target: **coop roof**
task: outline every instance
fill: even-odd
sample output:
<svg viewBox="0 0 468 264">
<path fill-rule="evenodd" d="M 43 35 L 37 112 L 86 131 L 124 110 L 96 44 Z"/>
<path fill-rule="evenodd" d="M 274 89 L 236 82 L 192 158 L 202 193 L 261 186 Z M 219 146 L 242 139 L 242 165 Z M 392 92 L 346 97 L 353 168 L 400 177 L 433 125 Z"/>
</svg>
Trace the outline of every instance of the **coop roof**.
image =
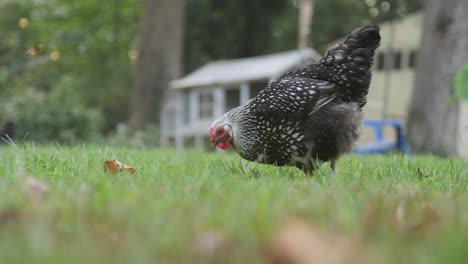
<svg viewBox="0 0 468 264">
<path fill-rule="evenodd" d="M 254 57 L 217 61 L 211 62 L 180 79 L 172 81 L 170 85 L 172 89 L 177 89 L 200 86 L 209 86 L 226 84 L 273 78 L 293 68 L 316 61 L 321 57 L 317 52 L 309 48 L 295 50 Z"/>
</svg>

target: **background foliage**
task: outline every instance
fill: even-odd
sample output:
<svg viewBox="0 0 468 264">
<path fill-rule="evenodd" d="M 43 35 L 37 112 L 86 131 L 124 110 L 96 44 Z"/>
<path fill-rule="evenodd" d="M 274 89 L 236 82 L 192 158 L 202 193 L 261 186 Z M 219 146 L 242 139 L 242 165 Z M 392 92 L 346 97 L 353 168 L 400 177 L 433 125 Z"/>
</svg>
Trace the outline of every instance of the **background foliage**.
<svg viewBox="0 0 468 264">
<path fill-rule="evenodd" d="M 56 140 L 60 141 L 87 140 L 112 132 L 118 123 L 127 121 L 129 94 L 132 85 L 133 67 L 137 53 L 136 48 L 141 6 L 140 0 L 84 1 L 52 0 L 1 0 L 0 8 L 0 124 L 8 120 L 17 121 L 19 137 L 27 136 L 29 140 L 43 141 Z M 184 72 L 189 72 L 211 60 L 250 56 L 296 48 L 297 42 L 297 1 L 287 0 L 233 0 L 227 1 L 205 0 L 192 0 L 187 3 Z M 343 35 L 359 25 L 388 19 L 390 12 L 382 0 L 316 0 L 310 43 L 312 47 L 322 51 L 321 47 L 328 42 Z M 402 14 L 418 9 L 421 5 L 415 0 L 404 0 L 399 8 Z"/>
</svg>

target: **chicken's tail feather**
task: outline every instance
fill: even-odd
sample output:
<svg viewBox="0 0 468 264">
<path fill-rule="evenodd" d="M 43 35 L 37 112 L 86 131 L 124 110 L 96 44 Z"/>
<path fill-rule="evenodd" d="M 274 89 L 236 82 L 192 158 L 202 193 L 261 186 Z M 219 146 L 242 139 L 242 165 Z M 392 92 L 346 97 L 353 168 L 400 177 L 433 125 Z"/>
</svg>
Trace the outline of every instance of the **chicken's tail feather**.
<svg viewBox="0 0 468 264">
<path fill-rule="evenodd" d="M 290 73 L 296 75 L 303 75 L 306 77 L 330 82 L 334 84 L 338 87 L 338 97 L 344 101 L 351 102 L 358 102 L 361 108 L 366 104 L 366 98 L 368 91 L 371 78 L 371 68 L 375 51 L 380 44 L 380 28 L 376 25 L 369 25 L 355 30 L 347 37 L 345 41 L 331 48 L 320 61 L 305 68 Z"/>
<path fill-rule="evenodd" d="M 371 68 L 375 51 L 379 47 L 381 38 L 379 25 L 370 25 L 354 30 L 343 43 L 337 45 L 328 51 L 322 60 L 318 64 L 327 69 L 328 76 L 328 80 L 336 84 L 340 87 L 339 92 L 339 97 L 345 101 L 358 102 L 361 108 L 366 104 L 366 99 L 371 79 Z"/>
</svg>

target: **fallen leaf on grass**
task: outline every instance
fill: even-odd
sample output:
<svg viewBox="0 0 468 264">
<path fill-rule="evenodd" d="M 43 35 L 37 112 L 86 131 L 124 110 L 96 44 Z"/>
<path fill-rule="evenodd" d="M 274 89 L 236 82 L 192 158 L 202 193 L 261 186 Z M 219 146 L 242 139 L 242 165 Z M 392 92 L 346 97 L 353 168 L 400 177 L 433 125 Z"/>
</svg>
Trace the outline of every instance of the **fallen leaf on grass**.
<svg viewBox="0 0 468 264">
<path fill-rule="evenodd" d="M 121 162 L 117 160 L 106 160 L 104 164 L 104 171 L 108 171 L 113 174 L 117 173 L 117 172 L 125 170 L 135 175 L 137 172 L 135 169 L 129 166 L 124 164 Z"/>
<path fill-rule="evenodd" d="M 48 191 L 48 186 L 44 183 L 33 177 L 29 176 L 24 176 L 26 177 L 22 177 L 20 181 L 20 185 L 24 191 L 31 195 L 32 198 L 36 201 L 41 201 L 45 199 L 47 195 Z"/>
<path fill-rule="evenodd" d="M 268 248 L 266 256 L 270 261 L 270 263 L 279 264 L 337 264 L 368 263 L 383 263 L 375 260 L 363 246 L 359 242 L 344 234 L 327 232 L 317 227 L 302 219 L 296 218 L 292 218 L 283 223 L 274 234 Z"/>
</svg>

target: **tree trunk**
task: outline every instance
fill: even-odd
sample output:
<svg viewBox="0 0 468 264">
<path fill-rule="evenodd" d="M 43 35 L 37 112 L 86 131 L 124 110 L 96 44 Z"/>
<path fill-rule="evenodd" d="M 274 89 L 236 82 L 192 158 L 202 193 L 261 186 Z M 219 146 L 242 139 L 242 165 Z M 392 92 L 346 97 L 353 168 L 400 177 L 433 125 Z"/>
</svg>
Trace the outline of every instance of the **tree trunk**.
<svg viewBox="0 0 468 264">
<path fill-rule="evenodd" d="M 413 151 L 417 153 L 429 153 L 443 155 L 457 155 L 457 146 L 459 115 L 459 104 L 454 97 L 454 75 L 468 59 L 468 0 L 428 0 L 426 4 L 422 42 L 418 58 L 415 81 L 415 88 L 413 92 L 408 122 L 409 141 Z"/>
<path fill-rule="evenodd" d="M 159 122 L 161 103 L 170 81 L 180 77 L 182 65 L 183 39 L 185 7 L 185 0 L 143 0 L 143 13 L 141 27 L 140 38 L 134 84 L 130 104 L 130 118 L 129 122 L 132 130 L 136 131 L 144 129 L 145 125 L 151 122 Z"/>
</svg>

